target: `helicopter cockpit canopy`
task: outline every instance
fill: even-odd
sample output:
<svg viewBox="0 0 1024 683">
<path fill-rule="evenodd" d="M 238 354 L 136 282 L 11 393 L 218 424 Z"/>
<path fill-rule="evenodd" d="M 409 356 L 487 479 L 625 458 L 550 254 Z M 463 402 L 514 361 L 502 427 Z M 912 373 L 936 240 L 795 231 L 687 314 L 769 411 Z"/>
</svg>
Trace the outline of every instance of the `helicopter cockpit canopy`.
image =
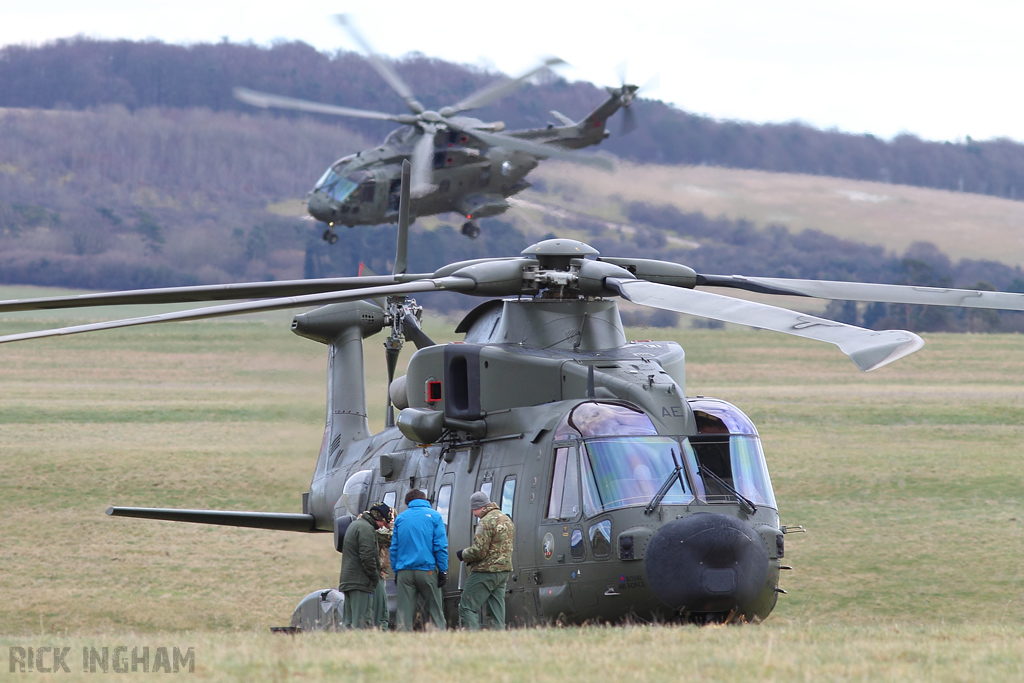
<svg viewBox="0 0 1024 683">
<path fill-rule="evenodd" d="M 342 175 L 348 164 L 348 158 L 344 158 L 327 170 L 314 187 L 314 191 L 322 192 L 337 202 L 343 202 L 347 199 L 364 183 L 372 182 L 373 175 L 365 171 L 356 172 L 346 176 Z"/>
<path fill-rule="evenodd" d="M 667 481 L 676 478 L 661 502 L 666 505 L 684 505 L 696 501 L 707 503 L 736 503 L 736 494 L 710 476 L 704 477 L 702 468 L 709 470 L 755 505 L 777 508 L 759 439 L 749 419 L 735 407 L 723 401 L 700 399 L 694 409 L 700 408 L 710 431 L 690 437 L 659 435 L 652 421 L 642 410 L 625 403 L 592 401 L 580 403 L 568 413 L 555 430 L 554 441 L 578 441 L 578 462 L 584 515 L 591 517 L 616 508 L 648 505 Z M 568 473 L 576 459 L 569 453 L 564 464 L 559 464 L 560 450 L 556 447 L 556 470 L 565 471 L 565 487 L 574 485 Z M 674 475 L 678 467 L 682 476 Z"/>
</svg>

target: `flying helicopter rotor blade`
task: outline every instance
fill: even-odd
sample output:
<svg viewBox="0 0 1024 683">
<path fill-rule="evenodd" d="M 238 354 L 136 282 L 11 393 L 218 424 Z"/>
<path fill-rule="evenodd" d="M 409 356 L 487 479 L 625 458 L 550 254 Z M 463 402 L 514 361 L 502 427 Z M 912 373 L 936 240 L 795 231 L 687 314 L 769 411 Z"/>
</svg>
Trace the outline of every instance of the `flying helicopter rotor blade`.
<svg viewBox="0 0 1024 683">
<path fill-rule="evenodd" d="M 314 102 L 300 99 L 264 93 L 236 86 L 233 91 L 235 97 L 241 101 L 256 107 L 265 108 L 277 108 L 322 114 L 378 120 L 392 121 L 404 124 L 414 124 L 418 119 L 413 115 L 399 115 Z"/>
<path fill-rule="evenodd" d="M 619 292 L 622 297 L 635 303 L 721 321 L 756 327 L 835 344 L 864 372 L 874 370 L 923 348 L 924 342 L 917 334 L 901 330 L 873 331 L 781 308 L 701 291 L 696 291 L 640 280 L 606 278 L 605 284 Z"/>
<path fill-rule="evenodd" d="M 371 65 L 396 93 L 404 100 L 411 111 L 415 114 L 422 114 L 425 109 L 408 85 L 376 51 L 365 37 L 356 27 L 351 17 L 346 14 L 337 14 L 335 19 L 346 31 L 352 39 L 366 55 Z"/>
<path fill-rule="evenodd" d="M 549 144 L 545 144 L 505 135 L 484 132 L 477 129 L 463 129 L 469 134 L 492 146 L 523 152 L 540 157 L 566 160 L 611 171 L 615 168 L 614 164 L 604 156 L 579 154 L 579 152 Z"/>
<path fill-rule="evenodd" d="M 372 298 L 377 296 L 398 295 L 435 291 L 471 291 L 478 285 L 473 279 L 458 277 L 445 277 L 338 292 L 330 292 L 214 306 L 126 319 L 87 324 L 0 336 L 0 343 L 5 343 L 111 329 L 158 323 L 197 320 L 241 314 L 329 304 Z"/>
<path fill-rule="evenodd" d="M 634 131 L 637 127 L 636 116 L 631 106 L 623 107 L 622 121 L 620 125 L 620 135 L 624 136 Z"/>
<path fill-rule="evenodd" d="M 411 169 L 410 196 L 415 197 L 421 197 L 433 191 L 435 187 L 432 181 L 432 171 L 435 145 L 436 125 L 423 123 L 421 137 L 416 142 L 411 155 Z"/>
<path fill-rule="evenodd" d="M 698 275 L 697 286 L 737 288 L 761 293 L 856 301 L 965 307 L 970 308 L 1024 311 L 1024 294 L 1015 293 L 972 290 L 818 280 L 709 275 Z"/>
<path fill-rule="evenodd" d="M 410 216 L 411 192 L 410 188 L 411 166 L 409 160 L 403 160 L 401 169 L 397 241 L 396 250 L 396 257 L 392 273 L 396 276 L 404 274 L 407 268 L 407 250 L 409 229 L 411 221 Z"/>
<path fill-rule="evenodd" d="M 232 301 L 244 299 L 263 299 L 305 295 L 395 284 L 432 278 L 433 274 L 410 274 L 393 276 L 350 277 L 247 283 L 241 283 L 162 288 L 76 295 L 69 296 L 0 301 L 0 313 L 20 311 L 51 310 L 122 305 L 193 303 L 212 301 Z"/>
<path fill-rule="evenodd" d="M 440 112 L 443 116 L 449 116 L 456 113 L 478 108 L 500 99 L 506 96 L 520 87 L 530 78 L 536 74 L 552 67 L 567 63 L 559 57 L 551 56 L 544 59 L 538 64 L 518 76 L 493 83 L 471 94 L 457 103 L 448 107 L 443 108 Z"/>
</svg>

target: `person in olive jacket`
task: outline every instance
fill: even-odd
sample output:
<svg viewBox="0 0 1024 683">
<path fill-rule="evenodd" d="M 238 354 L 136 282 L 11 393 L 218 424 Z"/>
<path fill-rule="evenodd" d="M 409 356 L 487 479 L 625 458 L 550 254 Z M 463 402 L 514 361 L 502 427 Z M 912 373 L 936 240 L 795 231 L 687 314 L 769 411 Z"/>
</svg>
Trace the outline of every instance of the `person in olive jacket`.
<svg viewBox="0 0 1024 683">
<path fill-rule="evenodd" d="M 381 570 L 377 530 L 386 526 L 391 516 L 391 508 L 380 502 L 359 515 L 349 526 L 345 534 L 342 549 L 342 562 L 339 586 L 345 597 L 343 609 L 343 627 L 357 629 L 373 628 L 372 596 L 379 583 Z"/>
</svg>

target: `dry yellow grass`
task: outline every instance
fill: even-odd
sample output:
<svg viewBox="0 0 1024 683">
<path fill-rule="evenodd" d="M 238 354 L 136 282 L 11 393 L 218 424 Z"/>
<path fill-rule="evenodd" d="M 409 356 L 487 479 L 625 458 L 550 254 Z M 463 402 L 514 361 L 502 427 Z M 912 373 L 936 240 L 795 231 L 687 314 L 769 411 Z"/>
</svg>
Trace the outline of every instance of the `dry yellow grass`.
<svg viewBox="0 0 1024 683">
<path fill-rule="evenodd" d="M 635 201 L 672 205 L 684 212 L 702 212 L 708 215 L 749 220 L 762 227 L 777 222 L 796 232 L 810 227 L 839 237 L 882 246 L 900 253 L 915 241 L 931 241 L 952 258 L 990 259 L 1013 265 L 1024 265 L 1024 202 L 966 193 L 837 178 L 701 166 L 668 166 L 621 164 L 614 173 L 563 163 L 545 162 L 531 176 L 545 180 L 549 191 L 544 199 L 587 213 L 621 221 L 621 203 Z"/>
</svg>

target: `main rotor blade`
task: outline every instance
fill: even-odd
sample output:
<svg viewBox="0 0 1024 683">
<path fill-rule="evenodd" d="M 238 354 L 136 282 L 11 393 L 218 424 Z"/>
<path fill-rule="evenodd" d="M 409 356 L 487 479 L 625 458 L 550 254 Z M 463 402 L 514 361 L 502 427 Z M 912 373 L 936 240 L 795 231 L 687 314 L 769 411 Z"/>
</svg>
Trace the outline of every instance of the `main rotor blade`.
<svg viewBox="0 0 1024 683">
<path fill-rule="evenodd" d="M 191 303 L 206 301 L 224 301 L 305 295 L 387 285 L 430 278 L 431 274 L 400 276 L 388 276 L 327 278 L 322 279 L 192 286 L 150 289 L 56 297 L 0 301 L 0 313 L 17 311 L 50 310 L 120 305 Z"/>
<path fill-rule="evenodd" d="M 316 528 L 314 516 L 310 514 L 292 513 L 279 513 L 236 511 L 125 507 L 112 506 L 105 511 L 108 516 L 115 516 L 241 527 L 312 533 L 323 533 L 327 531 Z"/>
<path fill-rule="evenodd" d="M 241 314 L 353 301 L 379 296 L 396 295 L 445 290 L 464 291 L 472 290 L 477 284 L 468 278 L 446 277 L 405 283 L 351 290 L 343 293 L 332 292 L 224 305 L 132 318 L 0 336 L 0 343 L 4 343 L 149 324 L 179 321 L 197 320 Z"/>
<path fill-rule="evenodd" d="M 367 56 L 371 65 L 378 73 L 406 103 L 414 114 L 421 114 L 425 108 L 417 100 L 411 89 L 386 61 L 380 57 L 360 31 L 356 28 L 350 16 L 345 14 L 340 14 L 335 16 L 336 21 L 347 31 L 352 39 L 363 51 Z"/>
<path fill-rule="evenodd" d="M 561 159 L 604 169 L 609 171 L 614 170 L 614 163 L 602 156 L 580 154 L 576 151 L 549 144 L 538 143 L 510 136 L 484 132 L 478 129 L 464 129 L 467 133 L 492 146 L 528 153 L 539 157 Z"/>
<path fill-rule="evenodd" d="M 411 156 L 411 181 L 410 193 L 412 197 L 421 197 L 433 191 L 435 187 L 432 181 L 432 172 L 435 144 L 436 127 L 431 124 L 423 124 L 422 129 L 422 134 L 415 144 Z"/>
<path fill-rule="evenodd" d="M 233 91 L 236 98 L 250 105 L 262 108 L 280 108 L 315 113 L 368 119 L 394 121 L 405 124 L 412 124 L 417 121 L 417 117 L 409 115 L 398 115 L 326 104 L 282 96 L 264 93 L 236 86 Z"/>
<path fill-rule="evenodd" d="M 949 289 L 900 285 L 815 280 L 709 275 L 698 275 L 697 286 L 728 287 L 769 294 L 804 296 L 826 299 L 945 306 L 988 309 L 1024 311 L 1024 294 L 975 290 Z"/>
<path fill-rule="evenodd" d="M 919 336 L 911 332 L 899 330 L 873 331 L 781 308 L 710 293 L 691 290 L 639 280 L 622 280 L 606 277 L 605 284 L 618 290 L 622 297 L 635 303 L 721 321 L 756 327 L 835 344 L 864 372 L 873 370 L 919 350 L 925 343 Z"/>
<path fill-rule="evenodd" d="M 567 63 L 558 57 L 551 56 L 544 59 L 537 65 L 516 77 L 503 80 L 491 84 L 473 93 L 457 103 L 441 110 L 442 115 L 447 116 L 456 113 L 481 107 L 506 96 L 520 87 L 528 79 L 539 72 L 554 66 Z"/>
<path fill-rule="evenodd" d="M 403 160 L 401 171 L 399 203 L 398 229 L 396 251 L 396 258 L 393 270 L 394 276 L 403 275 L 407 268 L 407 248 L 410 223 L 411 183 L 411 163 L 407 160 Z"/>
</svg>

